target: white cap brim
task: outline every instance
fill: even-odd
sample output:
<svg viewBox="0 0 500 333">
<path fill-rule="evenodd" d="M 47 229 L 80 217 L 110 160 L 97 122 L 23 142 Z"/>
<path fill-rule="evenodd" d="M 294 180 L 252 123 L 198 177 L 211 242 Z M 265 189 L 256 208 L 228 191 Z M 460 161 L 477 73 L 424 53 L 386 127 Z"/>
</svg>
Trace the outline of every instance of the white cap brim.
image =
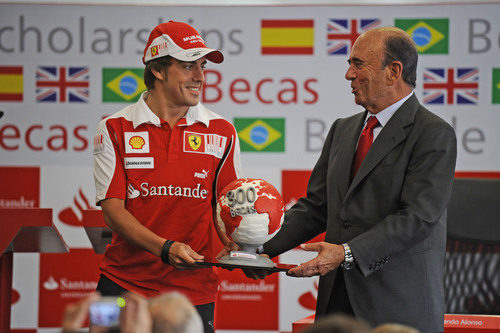
<svg viewBox="0 0 500 333">
<path fill-rule="evenodd" d="M 215 63 L 221 63 L 224 59 L 223 55 L 219 50 L 206 48 L 193 48 L 186 50 L 181 50 L 168 54 L 177 60 L 190 62 L 191 61 L 195 61 L 203 57 L 208 58 L 206 59 Z"/>
<path fill-rule="evenodd" d="M 164 34 L 154 39 L 149 47 L 143 60 L 144 63 L 154 59 L 166 56 L 170 56 L 181 61 L 195 61 L 205 56 L 210 61 L 217 63 L 221 63 L 224 59 L 223 54 L 218 50 L 204 47 L 198 48 L 183 49 L 176 44 L 168 35 Z M 157 49 L 157 54 L 152 55 L 152 50 L 155 46 Z"/>
</svg>

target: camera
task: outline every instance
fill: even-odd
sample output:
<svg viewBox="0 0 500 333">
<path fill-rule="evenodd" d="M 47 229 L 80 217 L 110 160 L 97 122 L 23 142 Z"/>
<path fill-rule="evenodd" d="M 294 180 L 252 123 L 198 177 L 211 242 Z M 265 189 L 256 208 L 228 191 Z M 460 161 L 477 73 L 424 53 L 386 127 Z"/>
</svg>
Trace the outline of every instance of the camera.
<svg viewBox="0 0 500 333">
<path fill-rule="evenodd" d="M 91 324 L 96 326 L 109 327 L 118 327 L 121 307 L 123 307 L 124 300 L 120 297 L 112 297 L 106 296 L 90 304 L 89 313 L 89 319 Z"/>
</svg>

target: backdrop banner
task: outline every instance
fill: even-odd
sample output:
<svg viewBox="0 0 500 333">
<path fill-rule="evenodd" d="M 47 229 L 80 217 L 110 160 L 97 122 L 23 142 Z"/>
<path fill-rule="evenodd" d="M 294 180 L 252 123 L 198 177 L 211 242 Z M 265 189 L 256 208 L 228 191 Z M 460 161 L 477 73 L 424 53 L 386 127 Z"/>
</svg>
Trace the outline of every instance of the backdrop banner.
<svg viewBox="0 0 500 333">
<path fill-rule="evenodd" d="M 63 305 L 93 290 L 98 274 L 99 256 L 92 253 L 90 243 L 81 225 L 82 209 L 95 208 L 92 172 L 92 152 L 96 127 L 101 119 L 136 101 L 144 89 L 142 55 L 149 33 L 157 24 L 171 20 L 188 22 L 200 32 L 208 46 L 222 51 L 226 60 L 221 64 L 207 63 L 202 104 L 235 124 L 241 142 L 243 177 L 264 178 L 282 192 L 288 207 L 304 193 L 309 173 L 314 166 L 329 128 L 335 119 L 363 111 L 354 102 L 349 82 L 345 78 L 348 56 L 354 40 L 364 31 L 381 26 L 397 26 L 408 32 L 417 44 L 420 53 L 415 94 L 425 106 L 455 127 L 458 141 L 457 171 L 500 172 L 499 130 L 500 116 L 500 22 L 498 18 L 500 4 L 309 6 L 135 6 L 0 4 L 0 167 L 0 176 L 10 190 L 0 192 L 0 209 L 12 205 L 53 208 L 54 222 L 72 251 L 65 255 L 15 254 L 12 326 L 15 332 L 57 332 Z M 250 281 L 235 272 L 222 272 L 216 326 L 222 331 L 249 331 L 290 332 L 294 321 L 313 313 L 318 279 L 293 279 L 281 273 L 260 282 Z M 278 258 L 284 263 L 298 263 L 308 260 L 311 254 L 295 249 Z M 27 186 L 26 171 L 36 183 L 25 192 L 18 190 Z"/>
</svg>

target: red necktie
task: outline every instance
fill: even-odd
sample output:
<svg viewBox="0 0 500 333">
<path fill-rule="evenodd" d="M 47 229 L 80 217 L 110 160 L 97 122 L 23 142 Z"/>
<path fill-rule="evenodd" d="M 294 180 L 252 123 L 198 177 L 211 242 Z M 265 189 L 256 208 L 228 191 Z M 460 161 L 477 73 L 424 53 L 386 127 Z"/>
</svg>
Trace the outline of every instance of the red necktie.
<svg viewBox="0 0 500 333">
<path fill-rule="evenodd" d="M 365 127 L 362 132 L 359 140 L 354 161 L 352 167 L 351 179 L 353 179 L 357 172 L 362 162 L 371 146 L 373 142 L 373 130 L 379 123 L 375 116 L 370 116 Z"/>
</svg>

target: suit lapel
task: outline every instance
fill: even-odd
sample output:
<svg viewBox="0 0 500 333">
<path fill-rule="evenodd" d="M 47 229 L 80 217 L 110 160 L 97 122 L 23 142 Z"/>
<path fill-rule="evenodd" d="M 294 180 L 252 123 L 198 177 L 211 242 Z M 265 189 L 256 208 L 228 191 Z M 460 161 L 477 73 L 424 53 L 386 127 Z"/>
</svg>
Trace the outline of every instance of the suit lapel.
<svg viewBox="0 0 500 333">
<path fill-rule="evenodd" d="M 380 161 L 402 141 L 406 138 L 407 134 L 405 128 L 413 123 L 416 112 L 420 104 L 414 94 L 394 113 L 394 114 L 389 121 L 383 128 L 372 145 L 361 165 L 349 188 L 347 195 L 363 180 Z"/>
</svg>

